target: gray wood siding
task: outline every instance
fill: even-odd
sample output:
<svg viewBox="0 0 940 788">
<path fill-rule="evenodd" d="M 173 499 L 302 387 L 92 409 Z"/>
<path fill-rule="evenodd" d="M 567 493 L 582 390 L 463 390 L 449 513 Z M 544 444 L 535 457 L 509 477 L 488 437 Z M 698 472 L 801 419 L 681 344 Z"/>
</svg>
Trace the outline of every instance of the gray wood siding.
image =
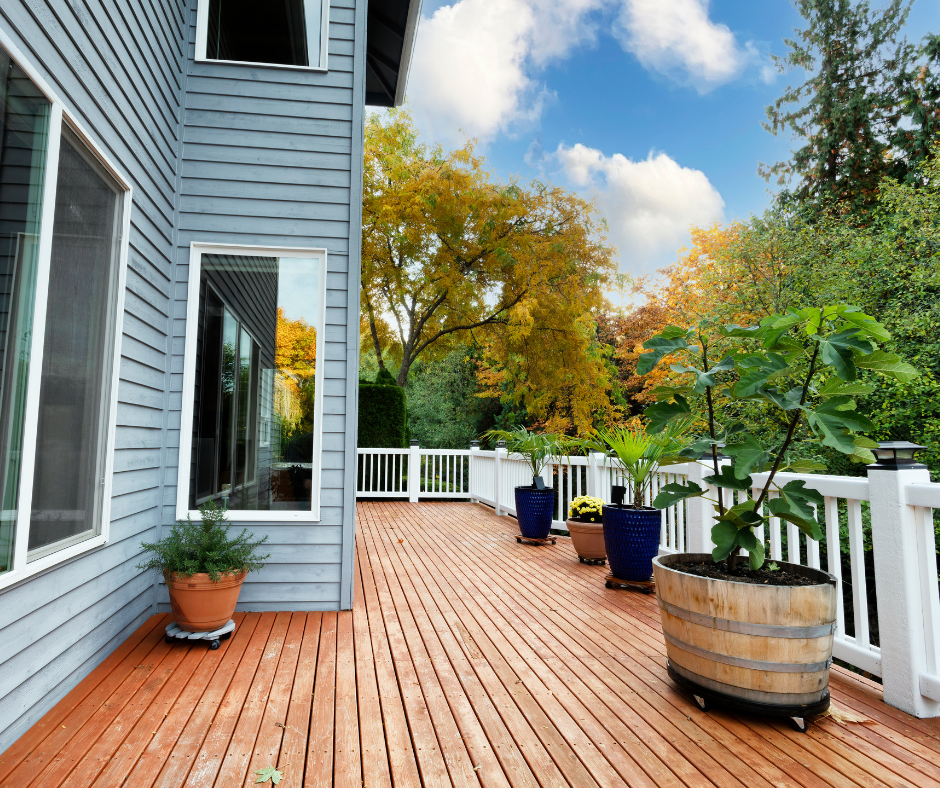
<svg viewBox="0 0 940 788">
<path fill-rule="evenodd" d="M 138 571 L 141 541 L 157 537 L 163 517 L 164 487 L 172 357 L 175 286 L 173 278 L 185 30 L 187 0 L 82 0 L 4 0 L 0 5 L 0 26 L 58 94 L 71 113 L 134 186 L 126 297 L 121 353 L 110 539 L 108 544 L 0 591 L 0 754 L 156 610 L 155 575 Z"/>
<path fill-rule="evenodd" d="M 263 571 L 249 575 L 240 595 L 239 610 L 337 609 L 351 606 L 352 529 L 355 493 L 345 469 L 354 466 L 348 452 L 355 445 L 356 401 L 350 402 L 346 374 L 358 360 L 358 311 L 358 296 L 364 54 L 364 1 L 331 0 L 328 72 L 194 62 L 196 18 L 194 2 L 188 16 L 188 50 L 182 130 L 182 155 L 178 242 L 173 277 L 173 338 L 170 365 L 171 375 L 170 452 L 164 480 L 164 524 L 174 522 L 181 407 L 193 407 L 181 399 L 190 243 L 194 242 L 323 248 L 328 250 L 325 342 L 324 385 L 321 522 L 314 524 L 262 524 L 239 521 L 257 534 L 267 535 L 270 561 Z M 169 610 L 168 594 L 160 583 L 159 610 Z M 356 326 L 351 344 L 348 320 L 351 313 Z"/>
</svg>

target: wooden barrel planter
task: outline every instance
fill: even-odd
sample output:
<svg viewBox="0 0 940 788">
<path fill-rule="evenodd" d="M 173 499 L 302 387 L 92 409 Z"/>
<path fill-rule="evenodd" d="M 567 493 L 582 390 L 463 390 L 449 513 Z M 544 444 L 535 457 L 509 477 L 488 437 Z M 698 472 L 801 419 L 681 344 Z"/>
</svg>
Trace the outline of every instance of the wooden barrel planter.
<svg viewBox="0 0 940 788">
<path fill-rule="evenodd" d="M 791 573 L 818 580 L 818 585 L 792 587 L 749 584 L 701 577 L 677 571 L 678 565 L 712 560 L 709 554 L 679 554 L 655 558 L 654 573 L 670 674 L 677 683 L 692 691 L 703 708 L 710 702 L 755 713 L 802 718 L 821 713 L 829 707 L 829 676 L 836 617 L 836 579 L 826 572 L 780 561 L 776 564 Z"/>
</svg>

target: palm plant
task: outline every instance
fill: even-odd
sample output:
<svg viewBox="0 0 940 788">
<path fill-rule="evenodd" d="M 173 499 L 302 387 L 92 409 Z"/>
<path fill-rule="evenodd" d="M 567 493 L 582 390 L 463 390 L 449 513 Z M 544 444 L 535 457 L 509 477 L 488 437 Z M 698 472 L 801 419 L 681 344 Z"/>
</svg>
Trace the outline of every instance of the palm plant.
<svg viewBox="0 0 940 788">
<path fill-rule="evenodd" d="M 552 433 L 541 433 L 527 430 L 523 425 L 512 430 L 491 429 L 480 436 L 486 439 L 504 440 L 510 456 L 522 457 L 530 466 L 534 480 L 540 477 L 543 469 L 553 457 L 565 458 L 569 450 L 577 444 L 575 440 L 563 435 Z"/>
<path fill-rule="evenodd" d="M 689 444 L 684 436 L 691 426 L 691 419 L 675 421 L 668 428 L 657 434 L 649 434 L 642 424 L 637 423 L 624 427 L 597 430 L 597 438 L 581 442 L 582 448 L 599 449 L 610 454 L 615 465 L 627 479 L 633 508 L 642 508 L 644 499 L 655 475 L 661 466 L 689 462 L 678 454 Z"/>
</svg>

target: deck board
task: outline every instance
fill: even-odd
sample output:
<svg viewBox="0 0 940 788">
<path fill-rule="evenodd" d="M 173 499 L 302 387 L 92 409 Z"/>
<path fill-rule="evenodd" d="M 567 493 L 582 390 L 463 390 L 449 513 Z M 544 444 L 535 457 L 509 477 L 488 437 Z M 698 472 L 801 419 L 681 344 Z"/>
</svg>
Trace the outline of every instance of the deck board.
<svg viewBox="0 0 940 788">
<path fill-rule="evenodd" d="M 579 564 L 566 538 L 554 546 L 519 545 L 514 540 L 515 521 L 474 503 L 360 502 L 353 610 L 339 613 L 299 612 L 238 613 L 235 635 L 214 652 L 199 643 L 165 644 L 161 636 L 168 617 L 153 616 L 6 752 L 0 755 L 0 787 L 163 788 L 255 785 L 254 771 L 272 765 L 284 771 L 281 787 L 394 788 L 604 788 L 620 786 L 707 788 L 940 786 L 940 720 L 917 720 L 882 703 L 878 684 L 836 667 L 831 676 L 834 704 L 868 717 L 866 725 L 816 720 L 805 735 L 794 732 L 787 721 L 700 711 L 669 681 L 655 598 L 604 588 L 605 568 Z"/>
</svg>

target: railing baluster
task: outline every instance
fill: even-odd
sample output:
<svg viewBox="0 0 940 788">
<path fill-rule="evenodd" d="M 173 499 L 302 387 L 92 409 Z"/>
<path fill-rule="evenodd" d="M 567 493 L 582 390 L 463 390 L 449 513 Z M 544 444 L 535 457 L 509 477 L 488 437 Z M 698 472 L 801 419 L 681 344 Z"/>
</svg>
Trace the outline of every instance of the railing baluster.
<svg viewBox="0 0 940 788">
<path fill-rule="evenodd" d="M 858 644 L 867 649 L 870 645 L 870 637 L 868 616 L 867 583 L 865 573 L 863 523 L 862 519 L 861 502 L 856 500 L 848 500 L 848 524 L 851 566 L 853 607 L 855 623 L 855 638 Z"/>
<path fill-rule="evenodd" d="M 771 559 L 775 561 L 782 560 L 781 529 L 779 517 L 772 517 L 769 519 L 770 531 L 771 553 Z M 776 498 L 778 495 L 774 492 L 770 492 L 767 498 Z"/>
<path fill-rule="evenodd" d="M 839 525 L 838 499 L 834 497 L 824 496 L 825 512 L 828 572 L 837 578 L 837 636 L 845 636 L 844 604 L 841 559 L 841 541 Z"/>
</svg>

